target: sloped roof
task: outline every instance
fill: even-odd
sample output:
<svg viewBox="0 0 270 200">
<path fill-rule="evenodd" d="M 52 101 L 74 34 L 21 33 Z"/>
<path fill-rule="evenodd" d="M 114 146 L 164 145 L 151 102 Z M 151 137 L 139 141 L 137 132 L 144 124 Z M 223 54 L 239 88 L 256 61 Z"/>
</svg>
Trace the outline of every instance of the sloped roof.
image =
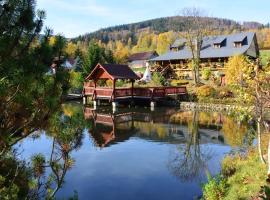
<svg viewBox="0 0 270 200">
<path fill-rule="evenodd" d="M 136 73 L 127 66 L 129 65 L 111 64 L 97 64 L 97 65 L 92 71 L 86 78 L 86 80 L 92 80 L 96 74 L 97 74 L 99 70 L 102 70 L 108 73 L 112 80 L 113 79 L 139 79 L 139 77 L 135 74 Z"/>
<path fill-rule="evenodd" d="M 255 33 L 251 32 L 244 32 L 246 33 L 241 33 L 228 35 L 212 36 L 205 37 L 203 40 L 202 48 L 201 53 L 201 58 L 207 59 L 210 58 L 221 58 L 232 57 L 230 56 L 245 54 L 250 47 L 251 44 L 254 39 L 255 35 Z M 178 51 L 169 51 L 166 53 L 155 58 L 151 59 L 151 61 L 156 61 L 177 60 L 183 60 L 190 59 L 192 58 L 192 54 L 190 50 L 186 45 L 185 47 Z M 212 45 L 217 41 L 219 42 L 225 40 L 226 38 L 226 44 L 220 48 L 216 48 Z M 242 46 L 238 48 L 234 47 L 234 42 L 238 41 L 242 41 L 246 38 L 247 38 L 247 42 L 242 45 Z M 176 45 L 180 41 L 176 41 L 174 45 L 172 45 L 172 47 Z M 184 41 L 183 38 L 182 41 Z"/>
<path fill-rule="evenodd" d="M 152 58 L 153 56 L 157 56 L 159 55 L 155 52 L 157 51 L 151 51 L 149 52 L 142 52 L 133 54 L 129 56 L 128 60 L 131 62 L 131 61 L 142 60 L 148 60 Z"/>
<path fill-rule="evenodd" d="M 172 48 L 176 48 L 181 46 L 185 44 L 186 43 L 186 39 L 182 38 L 178 39 L 171 45 Z"/>
<path fill-rule="evenodd" d="M 233 39 L 234 42 L 241 42 L 248 36 L 244 34 L 238 34 L 234 36 Z"/>
<path fill-rule="evenodd" d="M 226 36 L 221 36 L 217 37 L 216 39 L 214 39 L 213 43 L 216 44 L 221 44 L 226 38 Z"/>
</svg>

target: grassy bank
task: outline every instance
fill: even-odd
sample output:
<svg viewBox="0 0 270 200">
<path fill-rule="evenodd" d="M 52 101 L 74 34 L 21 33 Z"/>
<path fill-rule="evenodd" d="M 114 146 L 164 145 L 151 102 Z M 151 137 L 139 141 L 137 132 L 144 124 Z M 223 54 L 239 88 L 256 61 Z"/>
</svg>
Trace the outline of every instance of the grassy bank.
<svg viewBox="0 0 270 200">
<path fill-rule="evenodd" d="M 267 165 L 262 162 L 259 155 L 258 149 L 254 147 L 250 147 L 246 153 L 238 153 L 234 155 L 229 155 L 224 158 L 222 162 L 222 169 L 220 175 L 217 177 L 209 177 L 208 183 L 204 185 L 203 189 L 204 199 L 207 200 L 247 200 L 251 200 L 268 199 L 269 197 L 263 198 L 265 190 L 261 189 L 267 185 L 266 179 L 267 177 Z M 268 134 L 263 135 L 263 154 L 266 155 L 267 144 L 268 140 Z"/>
<path fill-rule="evenodd" d="M 270 59 L 270 50 L 261 50 L 260 52 L 260 56 L 262 64 L 264 65 L 268 64 L 267 63 Z"/>
</svg>

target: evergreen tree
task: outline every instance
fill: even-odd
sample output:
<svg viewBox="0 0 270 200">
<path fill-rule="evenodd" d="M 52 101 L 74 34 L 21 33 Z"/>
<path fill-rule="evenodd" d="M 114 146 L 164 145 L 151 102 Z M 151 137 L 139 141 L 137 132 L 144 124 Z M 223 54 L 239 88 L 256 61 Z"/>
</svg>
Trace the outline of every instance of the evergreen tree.
<svg viewBox="0 0 270 200">
<path fill-rule="evenodd" d="M 83 70 L 83 56 L 82 52 L 78 47 L 75 51 L 75 63 L 76 61 L 75 66 L 75 71 L 78 72 L 82 72 Z"/>
<path fill-rule="evenodd" d="M 104 55 L 106 63 L 112 63 L 110 64 L 115 63 L 115 58 L 114 60 L 113 52 L 110 50 L 105 50 L 104 48 Z"/>
<path fill-rule="evenodd" d="M 98 63 L 115 63 L 112 51 L 108 50 L 105 50 L 105 48 L 99 46 L 96 42 L 92 41 L 91 43 L 90 41 L 89 47 L 86 58 L 83 65 L 83 76 L 86 77 L 94 68 Z"/>
<path fill-rule="evenodd" d="M 47 73 L 50 69 L 54 57 L 62 55 L 63 40 L 59 39 L 53 48 L 49 43 L 49 39 L 53 31 L 46 29 L 44 36 L 40 37 L 40 32 L 42 28 L 45 17 L 45 11 L 35 11 L 35 1 L 31 0 L 6 0 L 0 2 L 0 102 L 0 127 L 6 127 L 6 122 L 10 125 L 15 126 L 11 119 L 15 112 L 19 116 L 32 116 L 31 121 L 43 113 L 37 112 L 41 109 L 46 110 L 57 106 L 63 91 L 63 82 L 67 83 L 68 77 L 64 71 L 54 76 L 48 76 Z M 15 130 L 20 131 L 20 129 L 14 127 Z M 0 130 L 1 134 L 6 131 Z M 10 128 L 9 131 L 14 128 Z"/>
<path fill-rule="evenodd" d="M 98 44 L 92 41 L 93 42 L 90 42 L 87 54 L 83 67 L 83 75 L 86 76 L 90 73 L 97 64 L 102 61 L 101 49 L 98 45 Z"/>
</svg>

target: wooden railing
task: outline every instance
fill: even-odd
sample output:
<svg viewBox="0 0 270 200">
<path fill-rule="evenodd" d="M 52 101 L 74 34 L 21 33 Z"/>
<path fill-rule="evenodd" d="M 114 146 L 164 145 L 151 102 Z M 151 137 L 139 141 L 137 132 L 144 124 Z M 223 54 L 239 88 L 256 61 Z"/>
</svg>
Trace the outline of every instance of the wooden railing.
<svg viewBox="0 0 270 200">
<path fill-rule="evenodd" d="M 84 95 L 89 96 L 89 95 L 94 97 L 93 98 L 103 97 L 108 98 L 112 98 L 131 97 L 135 97 L 156 98 L 163 98 L 167 95 L 176 95 L 187 94 L 187 92 L 186 87 L 152 87 L 130 88 L 117 88 L 114 90 L 111 88 L 98 88 L 90 87 L 85 85 L 84 88 Z"/>
<path fill-rule="evenodd" d="M 115 94 L 114 92 L 115 97 L 123 97 L 132 96 L 132 89 L 130 88 L 118 88 L 120 89 L 115 89 Z"/>
</svg>

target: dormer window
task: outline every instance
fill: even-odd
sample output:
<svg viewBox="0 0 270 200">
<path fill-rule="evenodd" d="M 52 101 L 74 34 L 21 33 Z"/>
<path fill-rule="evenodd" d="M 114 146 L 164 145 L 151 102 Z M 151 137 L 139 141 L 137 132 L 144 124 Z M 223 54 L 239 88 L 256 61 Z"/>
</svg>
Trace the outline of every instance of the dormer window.
<svg viewBox="0 0 270 200">
<path fill-rule="evenodd" d="M 213 44 L 214 48 L 221 48 L 221 44 L 214 44 L 214 46 Z"/>
<path fill-rule="evenodd" d="M 220 48 L 224 46 L 226 46 L 226 37 L 222 36 L 217 37 L 214 41 L 213 46 L 215 48 Z"/>
<path fill-rule="evenodd" d="M 234 42 L 234 47 L 237 48 L 241 48 L 242 46 L 242 42 Z"/>
<path fill-rule="evenodd" d="M 184 49 L 184 48 L 186 44 L 186 43 L 185 39 L 179 39 L 175 41 L 174 44 L 173 43 L 170 47 L 170 51 L 172 51 L 176 52 L 181 50 Z"/>
<path fill-rule="evenodd" d="M 171 47 L 171 51 L 175 51 L 173 52 L 179 51 L 179 48 L 177 47 Z"/>
<path fill-rule="evenodd" d="M 234 42 L 233 43 L 235 48 L 240 48 L 244 45 L 247 44 L 247 36 L 242 34 L 237 35 L 234 39 Z"/>
</svg>

